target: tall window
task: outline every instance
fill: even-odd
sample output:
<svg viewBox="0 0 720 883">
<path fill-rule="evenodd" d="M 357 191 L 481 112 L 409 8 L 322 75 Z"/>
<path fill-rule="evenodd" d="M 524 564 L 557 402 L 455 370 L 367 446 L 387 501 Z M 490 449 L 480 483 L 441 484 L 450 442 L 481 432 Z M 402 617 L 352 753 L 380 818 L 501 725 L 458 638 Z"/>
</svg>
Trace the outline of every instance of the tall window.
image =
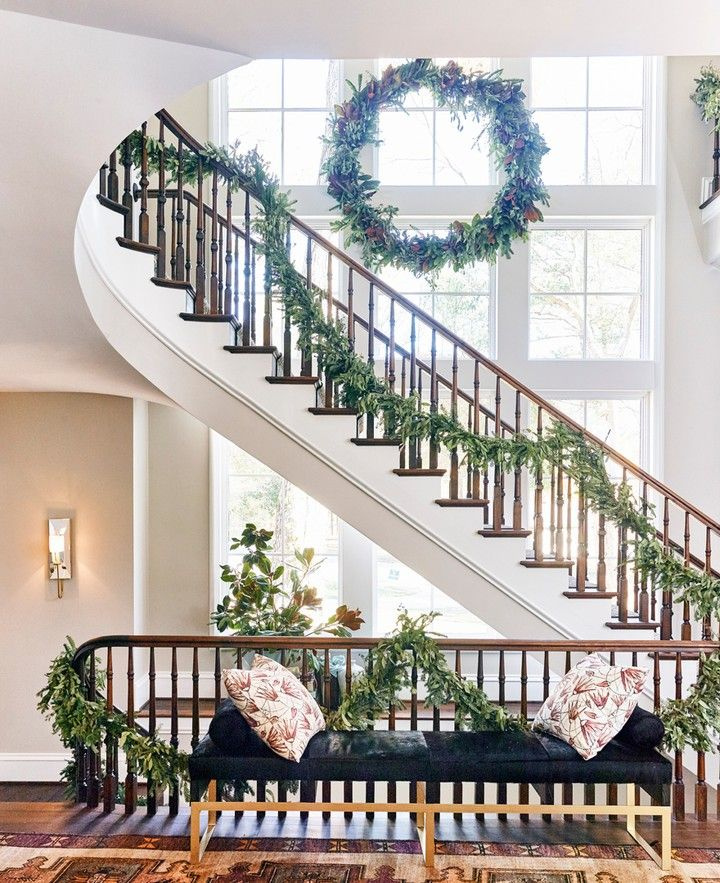
<svg viewBox="0 0 720 883">
<path fill-rule="evenodd" d="M 227 77 L 227 138 L 230 143 L 240 140 L 243 151 L 256 146 L 283 184 L 318 184 L 323 156 L 323 137 L 329 110 L 337 101 L 339 93 L 340 67 L 338 62 L 326 60 L 258 60 L 231 72 Z"/>
<path fill-rule="evenodd" d="M 461 128 L 452 119 L 449 111 L 439 107 L 427 89 L 407 95 L 403 108 L 383 110 L 380 115 L 380 146 L 377 152 L 378 177 L 383 184 L 410 185 L 480 185 L 491 183 L 493 174 L 488 149 L 488 141 L 481 123 L 468 122 Z M 467 70 L 493 71 L 492 60 L 487 58 L 456 59 Z M 402 64 L 406 59 L 380 59 L 377 67 L 379 74 L 389 65 Z M 440 65 L 450 59 L 434 59 Z"/>
<path fill-rule="evenodd" d="M 543 175 L 547 184 L 640 185 L 648 176 L 644 161 L 644 125 L 646 113 L 645 66 L 643 57 L 575 57 L 571 58 L 537 58 L 532 60 L 532 103 L 535 110 L 535 118 L 550 148 L 550 153 L 543 159 Z"/>
<path fill-rule="evenodd" d="M 534 359 L 638 359 L 644 355 L 644 320 L 648 281 L 643 258 L 647 243 L 646 229 L 629 227 L 553 228 L 550 221 L 547 226 L 532 231 L 530 251 L 530 323 L 529 356 Z"/>
</svg>

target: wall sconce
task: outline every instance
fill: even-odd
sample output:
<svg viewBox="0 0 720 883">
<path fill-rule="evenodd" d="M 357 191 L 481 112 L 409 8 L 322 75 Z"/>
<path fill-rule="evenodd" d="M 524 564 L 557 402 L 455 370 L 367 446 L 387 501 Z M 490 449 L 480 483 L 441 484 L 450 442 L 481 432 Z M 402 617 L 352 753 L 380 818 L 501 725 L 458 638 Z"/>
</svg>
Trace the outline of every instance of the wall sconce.
<svg viewBox="0 0 720 883">
<path fill-rule="evenodd" d="M 70 518 L 51 518 L 48 523 L 48 539 L 50 580 L 57 580 L 57 598 L 63 598 L 63 580 L 71 578 Z"/>
</svg>

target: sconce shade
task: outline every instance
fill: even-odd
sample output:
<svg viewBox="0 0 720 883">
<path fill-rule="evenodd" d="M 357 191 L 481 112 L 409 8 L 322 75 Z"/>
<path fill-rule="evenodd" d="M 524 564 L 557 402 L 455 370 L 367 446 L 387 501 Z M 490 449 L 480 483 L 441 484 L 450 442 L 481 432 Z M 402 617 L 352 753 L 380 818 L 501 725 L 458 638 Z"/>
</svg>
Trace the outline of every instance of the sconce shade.
<svg viewBox="0 0 720 883">
<path fill-rule="evenodd" d="M 53 563 L 62 563 L 64 557 L 65 545 L 65 540 L 62 534 L 49 534 L 49 550 Z"/>
<path fill-rule="evenodd" d="M 48 522 L 48 544 L 50 571 L 50 579 L 59 581 L 71 578 L 71 551 L 70 518 L 50 518 Z"/>
</svg>

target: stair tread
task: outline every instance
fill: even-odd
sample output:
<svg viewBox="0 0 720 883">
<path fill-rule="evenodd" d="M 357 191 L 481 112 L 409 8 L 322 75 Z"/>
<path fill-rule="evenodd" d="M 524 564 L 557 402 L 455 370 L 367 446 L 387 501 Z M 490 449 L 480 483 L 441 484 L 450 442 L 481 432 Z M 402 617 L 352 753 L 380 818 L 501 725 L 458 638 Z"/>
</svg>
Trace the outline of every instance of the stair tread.
<svg viewBox="0 0 720 883">
<path fill-rule="evenodd" d="M 617 593 L 613 592 L 600 592 L 590 587 L 586 587 L 585 591 L 570 590 L 562 592 L 564 596 L 573 599 L 593 599 L 597 600 L 610 599 L 614 599 L 617 597 Z"/>
<path fill-rule="evenodd" d="M 491 528 L 485 528 L 478 531 L 478 534 L 484 537 L 491 538 L 509 538 L 513 537 L 520 538 L 525 538 L 531 535 L 532 531 L 522 529 L 504 528 L 499 531 Z"/>
<path fill-rule="evenodd" d="M 158 246 L 138 242 L 130 238 L 117 236 L 116 241 L 121 247 L 147 254 L 157 255 L 161 252 Z"/>
<path fill-rule="evenodd" d="M 398 438 L 385 438 L 382 437 L 378 438 L 353 438 L 349 441 L 358 446 L 394 446 L 396 447 L 402 444 L 402 439 Z"/>
<path fill-rule="evenodd" d="M 521 566 L 532 569 L 572 569 L 575 562 L 568 560 L 559 560 L 551 558 L 547 558 L 540 561 L 531 558 L 520 561 Z"/>
<path fill-rule="evenodd" d="M 405 477 L 420 476 L 441 476 L 445 475 L 447 470 L 439 468 L 398 468 L 393 469 L 393 473 L 399 476 Z"/>
<path fill-rule="evenodd" d="M 181 312 L 179 315 L 181 319 L 187 321 L 211 323 L 221 323 L 238 324 L 235 316 L 228 314 L 199 314 L 195 313 Z"/>
<path fill-rule="evenodd" d="M 299 384 L 297 385 L 307 384 L 306 385 L 319 383 L 320 378 L 316 376 L 293 376 L 271 375 L 265 377 L 266 381 L 272 384 Z"/>
<path fill-rule="evenodd" d="M 456 507 L 460 508 L 467 507 L 474 507 L 483 508 L 489 506 L 489 500 L 485 499 L 459 498 L 440 498 L 435 500 L 436 504 L 442 507 Z"/>
<path fill-rule="evenodd" d="M 357 416 L 359 413 L 356 408 L 329 407 L 311 407 L 307 410 L 314 415 L 329 416 Z"/>
<path fill-rule="evenodd" d="M 618 620 L 612 620 L 605 623 L 605 626 L 613 630 L 655 630 L 661 627 L 659 622 L 642 622 L 637 620 L 633 620 L 623 623 Z"/>
<path fill-rule="evenodd" d="M 277 357 L 280 355 L 278 349 L 274 346 L 252 345 L 227 345 L 222 348 L 227 352 L 235 354 L 266 354 L 273 355 Z"/>
<path fill-rule="evenodd" d="M 150 281 L 157 286 L 179 290 L 194 291 L 192 284 L 189 281 L 153 276 Z"/>
<path fill-rule="evenodd" d="M 122 215 L 126 215 L 129 210 L 127 206 L 125 206 L 118 202 L 100 194 L 97 194 L 98 202 L 103 206 Z"/>
</svg>

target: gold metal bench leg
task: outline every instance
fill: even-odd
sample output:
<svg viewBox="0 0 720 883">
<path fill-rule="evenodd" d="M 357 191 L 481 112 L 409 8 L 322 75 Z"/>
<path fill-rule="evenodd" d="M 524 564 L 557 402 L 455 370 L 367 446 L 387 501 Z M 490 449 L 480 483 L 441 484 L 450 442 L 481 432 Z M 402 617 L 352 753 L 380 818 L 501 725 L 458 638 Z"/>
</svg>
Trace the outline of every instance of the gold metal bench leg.
<svg viewBox="0 0 720 883">
<path fill-rule="evenodd" d="M 426 803 L 425 814 L 424 841 L 425 843 L 425 863 L 427 868 L 431 869 L 435 867 L 435 814 L 433 806 L 429 810 Z"/>
<path fill-rule="evenodd" d="M 634 838 L 636 834 L 636 818 L 634 812 L 630 811 L 636 806 L 636 789 L 634 784 L 628 783 L 626 786 L 626 829 Z"/>
<path fill-rule="evenodd" d="M 626 805 L 623 809 L 626 815 L 626 829 L 633 838 L 653 859 L 665 872 L 671 870 L 671 806 L 652 808 L 659 810 L 661 817 L 661 844 L 660 855 L 638 832 L 636 826 L 637 814 L 635 810 L 638 805 L 636 788 L 635 784 L 626 784 Z"/>
<path fill-rule="evenodd" d="M 417 801 L 420 807 L 419 812 L 418 810 L 416 824 L 419 831 L 422 831 L 425 825 L 426 812 L 424 806 L 426 803 L 426 790 L 424 782 L 417 782 Z"/>
<path fill-rule="evenodd" d="M 671 809 L 669 806 L 663 808 L 661 824 L 661 860 L 662 870 L 668 871 L 671 870 Z"/>
<path fill-rule="evenodd" d="M 208 809 L 208 824 L 201 838 L 200 831 L 200 816 L 207 806 L 217 801 L 217 780 L 211 780 L 208 787 L 208 795 L 207 802 L 199 801 L 191 803 L 190 836 L 190 862 L 195 865 L 201 861 L 216 826 L 218 813 L 216 808 Z"/>
</svg>

